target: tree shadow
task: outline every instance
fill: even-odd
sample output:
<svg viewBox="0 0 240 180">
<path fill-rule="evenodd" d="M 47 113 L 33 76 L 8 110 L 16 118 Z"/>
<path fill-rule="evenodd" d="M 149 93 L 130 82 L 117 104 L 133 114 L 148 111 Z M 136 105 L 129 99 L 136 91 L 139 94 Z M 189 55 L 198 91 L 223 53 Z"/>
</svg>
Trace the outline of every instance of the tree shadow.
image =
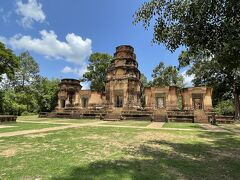
<svg viewBox="0 0 240 180">
<path fill-rule="evenodd" d="M 211 142 L 206 142 L 181 143 L 169 142 L 162 140 L 150 140 L 143 143 L 136 147 L 128 146 L 126 150 L 127 154 L 131 156 L 122 157 L 122 159 L 116 160 L 112 160 L 96 161 L 91 163 L 87 166 L 72 167 L 71 173 L 65 176 L 57 177 L 53 177 L 52 179 L 68 180 L 79 179 L 144 179 L 142 180 L 151 179 L 238 179 L 240 176 L 240 158 L 239 154 L 240 148 L 240 138 L 235 138 L 228 134 L 212 133 L 202 133 L 198 135 L 203 138 L 211 138 Z"/>
</svg>

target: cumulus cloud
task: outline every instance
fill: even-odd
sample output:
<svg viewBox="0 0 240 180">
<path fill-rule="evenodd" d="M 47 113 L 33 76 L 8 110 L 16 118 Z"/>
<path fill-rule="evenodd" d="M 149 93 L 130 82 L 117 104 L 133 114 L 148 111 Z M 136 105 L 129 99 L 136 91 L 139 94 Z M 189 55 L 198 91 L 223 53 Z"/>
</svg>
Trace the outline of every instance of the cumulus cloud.
<svg viewBox="0 0 240 180">
<path fill-rule="evenodd" d="M 5 45 L 7 43 L 7 39 L 5 37 L 1 36 L 0 37 L 0 42 L 4 43 Z"/>
<path fill-rule="evenodd" d="M 12 48 L 25 50 L 32 51 L 50 58 L 57 59 L 62 59 L 68 62 L 75 63 L 73 64 L 83 65 L 84 63 L 88 58 L 92 52 L 92 43 L 90 39 L 83 40 L 81 36 L 76 35 L 73 33 L 67 34 L 65 38 L 66 42 L 58 40 L 57 36 L 54 31 L 50 31 L 42 30 L 41 32 L 40 30 L 41 37 L 39 38 L 32 38 L 31 36 L 18 34 L 6 40 L 6 38 L 2 37 L 3 40 L 7 41 L 7 44 L 11 46 Z"/>
<path fill-rule="evenodd" d="M 82 90 L 85 90 L 90 89 L 90 84 L 92 83 L 88 82 L 81 82 Z"/>
<path fill-rule="evenodd" d="M 85 65 L 79 68 L 72 68 L 68 66 L 65 66 L 62 71 L 64 73 L 71 73 L 79 75 L 81 77 L 86 71 L 87 73 L 87 69 Z"/>
<path fill-rule="evenodd" d="M 194 75 L 189 75 L 191 76 L 187 75 L 186 71 L 187 73 L 187 70 L 186 70 L 181 73 L 184 78 L 184 85 L 187 86 L 192 86 L 193 84 L 192 83 L 193 78 L 194 80 Z"/>
<path fill-rule="evenodd" d="M 6 23 L 10 22 L 10 18 L 12 14 L 12 11 L 4 11 L 4 9 L 2 8 L 0 8 L 0 15 L 3 22 Z"/>
<path fill-rule="evenodd" d="M 10 22 L 10 18 L 12 14 L 12 12 L 10 11 L 7 12 L 3 14 L 5 15 L 2 15 L 3 22 L 7 23 Z"/>
<path fill-rule="evenodd" d="M 28 2 L 26 3 L 24 3 L 20 0 L 18 0 L 16 4 L 17 8 L 16 9 L 16 13 L 21 16 L 22 16 L 21 20 L 19 21 L 20 25 L 21 25 L 26 28 L 31 28 L 33 23 L 36 22 L 43 23 L 46 18 L 46 16 L 42 9 L 42 4 L 37 2 L 37 0 L 28 0 Z"/>
<path fill-rule="evenodd" d="M 62 69 L 62 73 L 70 73 L 80 76 L 78 77 L 82 77 L 85 72 L 87 72 L 87 67 L 85 64 L 84 66 L 77 68 L 79 67 L 74 68 L 67 66 L 66 66 Z M 90 82 L 81 82 L 82 88 L 83 89 L 89 89 L 90 87 Z"/>
</svg>

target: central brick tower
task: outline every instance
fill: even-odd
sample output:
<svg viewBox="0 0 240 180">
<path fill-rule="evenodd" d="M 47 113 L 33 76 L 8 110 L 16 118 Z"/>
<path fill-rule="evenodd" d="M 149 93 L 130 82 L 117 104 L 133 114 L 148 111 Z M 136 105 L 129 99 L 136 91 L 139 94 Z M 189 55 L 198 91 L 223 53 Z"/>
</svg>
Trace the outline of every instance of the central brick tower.
<svg viewBox="0 0 240 180">
<path fill-rule="evenodd" d="M 106 99 L 109 103 L 109 106 L 114 109 L 137 109 L 140 105 L 141 86 L 140 79 L 141 74 L 138 68 L 138 64 L 136 60 L 136 56 L 134 52 L 134 48 L 128 45 L 123 45 L 116 47 L 116 52 L 114 53 L 114 57 L 109 68 L 108 68 L 106 88 Z"/>
</svg>

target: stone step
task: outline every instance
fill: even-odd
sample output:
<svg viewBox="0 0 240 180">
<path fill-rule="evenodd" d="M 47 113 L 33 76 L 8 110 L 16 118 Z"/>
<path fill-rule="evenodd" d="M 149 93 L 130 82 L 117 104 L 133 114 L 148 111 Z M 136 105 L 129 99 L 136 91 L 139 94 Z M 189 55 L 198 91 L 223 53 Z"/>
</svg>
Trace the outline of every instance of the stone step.
<svg viewBox="0 0 240 180">
<path fill-rule="evenodd" d="M 103 119 L 103 121 L 121 121 L 118 119 Z"/>
<path fill-rule="evenodd" d="M 108 119 L 113 120 L 120 120 L 121 119 L 121 115 L 120 114 L 116 114 L 110 113 L 111 114 L 106 114 L 103 120 L 110 120 Z"/>
<path fill-rule="evenodd" d="M 165 115 L 153 115 L 152 118 L 153 121 L 156 122 L 166 122 L 167 118 Z"/>
<path fill-rule="evenodd" d="M 186 118 L 169 118 L 168 121 L 173 122 L 191 122 L 192 124 L 193 120 L 194 119 Z"/>
</svg>

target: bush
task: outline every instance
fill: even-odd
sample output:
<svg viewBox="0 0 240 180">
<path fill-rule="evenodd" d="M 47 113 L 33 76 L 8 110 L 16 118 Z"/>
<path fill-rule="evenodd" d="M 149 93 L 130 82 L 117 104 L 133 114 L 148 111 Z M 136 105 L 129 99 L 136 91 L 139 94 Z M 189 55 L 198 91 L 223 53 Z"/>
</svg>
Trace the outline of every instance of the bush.
<svg viewBox="0 0 240 180">
<path fill-rule="evenodd" d="M 231 100 L 223 100 L 219 102 L 215 108 L 215 112 L 220 115 L 234 115 L 235 110 L 233 101 Z"/>
</svg>

